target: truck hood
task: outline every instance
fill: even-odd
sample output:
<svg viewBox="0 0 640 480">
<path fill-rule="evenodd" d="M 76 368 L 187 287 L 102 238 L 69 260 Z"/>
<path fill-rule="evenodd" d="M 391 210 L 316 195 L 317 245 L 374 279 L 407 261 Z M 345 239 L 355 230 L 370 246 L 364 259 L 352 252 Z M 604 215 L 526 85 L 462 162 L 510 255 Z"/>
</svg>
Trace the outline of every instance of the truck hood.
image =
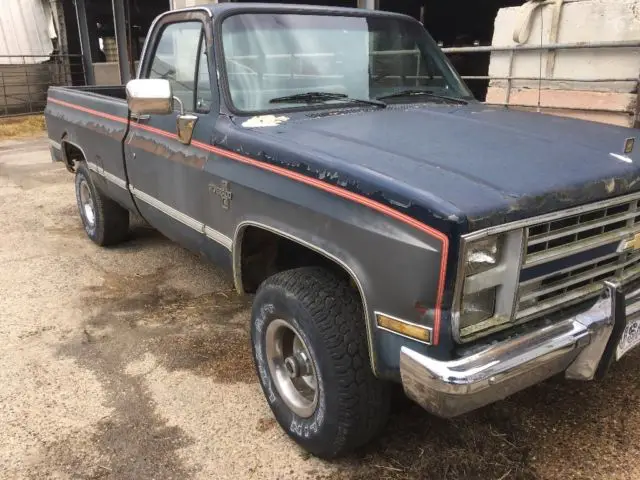
<svg viewBox="0 0 640 480">
<path fill-rule="evenodd" d="M 492 107 L 474 103 L 466 106 L 431 104 L 390 106 L 386 109 L 371 110 L 319 112 L 302 116 L 295 115 L 273 128 L 258 128 L 253 131 L 276 137 L 279 144 L 295 144 L 297 152 L 311 152 L 338 160 L 343 167 L 337 169 L 356 178 L 364 171 L 403 187 L 402 192 L 409 190 L 412 202 L 427 198 L 438 200 L 443 210 L 450 212 L 453 205 L 461 219 L 466 218 L 470 231 L 640 190 L 640 145 L 629 155 L 624 155 L 625 139 L 638 136 L 636 130 L 596 123 Z M 438 210 L 438 201 L 428 207 Z"/>
</svg>

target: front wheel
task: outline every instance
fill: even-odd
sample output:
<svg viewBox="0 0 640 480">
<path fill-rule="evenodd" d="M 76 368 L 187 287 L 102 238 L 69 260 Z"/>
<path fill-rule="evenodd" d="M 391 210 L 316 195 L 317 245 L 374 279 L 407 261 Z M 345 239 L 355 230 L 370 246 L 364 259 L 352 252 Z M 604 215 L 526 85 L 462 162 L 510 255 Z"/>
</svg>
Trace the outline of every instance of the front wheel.
<svg viewBox="0 0 640 480">
<path fill-rule="evenodd" d="M 319 457 L 330 458 L 339 456 L 371 440 L 385 425 L 389 411 L 389 386 L 375 377 L 370 367 L 364 316 L 360 299 L 356 291 L 343 279 L 324 269 L 313 267 L 305 267 L 276 274 L 265 281 L 259 289 L 253 305 L 251 334 L 254 359 L 262 388 L 276 419 L 287 434 L 306 450 Z"/>
</svg>

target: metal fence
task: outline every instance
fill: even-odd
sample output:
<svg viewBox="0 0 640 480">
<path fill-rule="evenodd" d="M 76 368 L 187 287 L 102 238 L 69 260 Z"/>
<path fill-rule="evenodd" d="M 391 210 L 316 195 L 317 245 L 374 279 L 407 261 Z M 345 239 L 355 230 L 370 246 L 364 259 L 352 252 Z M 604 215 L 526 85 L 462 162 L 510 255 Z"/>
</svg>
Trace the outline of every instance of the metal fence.
<svg viewBox="0 0 640 480">
<path fill-rule="evenodd" d="M 49 56 L 17 55 L 0 55 L 0 117 L 5 117 L 43 112 L 46 105 L 46 94 L 49 86 L 79 85 L 87 84 L 81 55 L 62 55 L 54 54 Z"/>
</svg>

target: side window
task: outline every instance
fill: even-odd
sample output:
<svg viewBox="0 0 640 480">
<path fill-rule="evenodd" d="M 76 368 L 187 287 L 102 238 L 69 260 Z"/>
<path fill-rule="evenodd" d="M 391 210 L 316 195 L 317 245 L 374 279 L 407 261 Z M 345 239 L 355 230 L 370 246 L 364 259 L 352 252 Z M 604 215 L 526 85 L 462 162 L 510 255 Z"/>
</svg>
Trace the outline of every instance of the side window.
<svg viewBox="0 0 640 480">
<path fill-rule="evenodd" d="M 162 31 L 156 46 L 153 58 L 146 78 L 162 78 L 170 81 L 174 95 L 183 102 L 185 110 L 190 111 L 196 110 L 195 100 L 196 96 L 196 73 L 200 57 L 199 50 L 203 33 L 202 23 L 195 21 L 168 24 Z M 207 77 L 208 84 L 208 72 Z"/>
</svg>

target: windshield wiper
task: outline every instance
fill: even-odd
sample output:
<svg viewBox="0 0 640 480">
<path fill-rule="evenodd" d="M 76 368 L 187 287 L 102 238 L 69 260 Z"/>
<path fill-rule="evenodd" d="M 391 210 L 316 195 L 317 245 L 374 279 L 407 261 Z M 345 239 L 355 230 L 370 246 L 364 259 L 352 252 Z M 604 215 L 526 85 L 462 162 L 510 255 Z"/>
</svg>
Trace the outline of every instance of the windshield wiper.
<svg viewBox="0 0 640 480">
<path fill-rule="evenodd" d="M 437 94 L 433 92 L 425 90 L 412 89 L 408 89 L 377 97 L 378 100 L 393 98 L 416 96 L 426 96 L 430 97 L 444 100 L 464 105 L 468 104 L 468 101 L 460 98 Z"/>
<path fill-rule="evenodd" d="M 341 93 L 321 92 L 311 91 L 292 95 L 273 98 L 269 100 L 269 103 L 306 103 L 310 104 L 315 103 L 321 103 L 333 100 L 338 100 L 355 103 L 360 103 L 378 106 L 384 108 L 388 105 L 387 104 L 377 99 L 367 99 L 353 98 Z"/>
</svg>

